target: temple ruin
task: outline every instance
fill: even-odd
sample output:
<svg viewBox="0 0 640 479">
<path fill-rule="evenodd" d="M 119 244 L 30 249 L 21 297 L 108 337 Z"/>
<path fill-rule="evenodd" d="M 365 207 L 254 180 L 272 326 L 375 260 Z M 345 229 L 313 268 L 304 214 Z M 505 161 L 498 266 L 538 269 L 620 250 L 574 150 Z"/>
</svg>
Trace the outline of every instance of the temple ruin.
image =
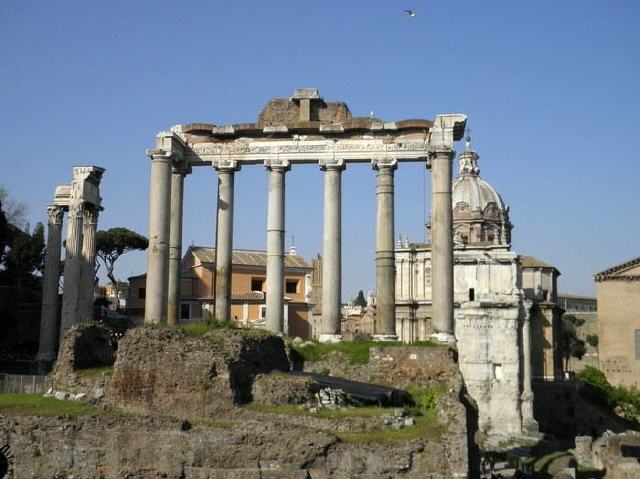
<svg viewBox="0 0 640 479">
<path fill-rule="evenodd" d="M 56 359 L 56 337 L 61 341 L 68 329 L 83 320 L 93 319 L 93 293 L 95 277 L 96 238 L 98 215 L 102 209 L 99 187 L 104 169 L 96 166 L 78 166 L 73 168 L 73 179 L 71 184 L 56 187 L 53 203 L 47 207 L 48 221 L 47 243 L 43 283 L 41 322 L 39 348 L 37 359 L 44 362 L 50 362 Z M 62 317 L 59 331 L 57 331 L 59 302 L 59 287 L 61 256 L 63 216 L 67 213 L 67 231 L 65 243 L 65 255 L 63 276 L 64 282 L 62 305 Z"/>
<path fill-rule="evenodd" d="M 453 236 L 451 208 L 453 145 L 464 136 L 466 116 L 462 114 L 440 114 L 432 121 L 424 119 L 385 121 L 370 117 L 353 117 L 345 103 L 324 101 L 317 89 L 297 89 L 290 98 L 271 99 L 261 112 L 257 122 L 221 126 L 203 123 L 176 126 L 157 135 L 155 148 L 146 151 L 151 160 L 151 179 L 149 217 L 149 240 L 145 318 L 145 323 L 176 323 L 180 303 L 179 292 L 183 183 L 185 175 L 200 166 L 213 167 L 218 173 L 216 254 L 215 317 L 229 320 L 230 302 L 231 256 L 233 245 L 234 176 L 243 166 L 264 165 L 268 176 L 266 328 L 275 333 L 283 333 L 284 283 L 283 267 L 285 227 L 285 174 L 296 164 L 317 163 L 324 175 L 323 286 L 320 341 L 340 341 L 341 269 L 341 174 L 349 163 L 369 163 L 376 172 L 377 223 L 375 260 L 376 264 L 377 314 L 375 336 L 379 339 L 397 339 L 395 313 L 394 194 L 394 171 L 402 162 L 423 162 L 432 173 L 433 299 L 433 320 L 436 338 L 444 342 L 453 341 Z"/>
</svg>

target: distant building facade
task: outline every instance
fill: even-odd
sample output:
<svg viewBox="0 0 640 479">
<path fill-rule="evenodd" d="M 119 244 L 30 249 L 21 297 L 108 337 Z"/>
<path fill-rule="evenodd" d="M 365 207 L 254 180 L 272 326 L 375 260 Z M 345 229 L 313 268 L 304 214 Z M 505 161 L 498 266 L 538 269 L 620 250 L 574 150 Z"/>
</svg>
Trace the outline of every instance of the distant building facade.
<svg viewBox="0 0 640 479">
<path fill-rule="evenodd" d="M 600 368 L 606 375 L 608 380 L 615 385 L 619 385 L 640 387 L 640 256 L 594 275 L 597 293 L 598 315 L 599 356 Z"/>
<path fill-rule="evenodd" d="M 250 327 L 264 327 L 266 308 L 266 252 L 250 250 L 234 250 L 232 259 L 231 298 L 231 319 L 242 325 Z M 182 261 L 181 296 L 181 320 L 208 319 L 214 318 L 215 295 L 215 248 L 192 246 L 187 249 Z M 285 330 L 289 336 L 308 338 L 312 336 L 311 311 L 314 305 L 312 298 L 312 286 L 313 266 L 294 252 L 285 255 L 285 301 L 284 316 Z M 129 278 L 130 285 L 127 309 L 129 315 L 142 319 L 144 312 L 146 274 Z"/>
<path fill-rule="evenodd" d="M 597 313 L 597 298 L 592 296 L 585 296 L 562 293 L 557 294 L 557 304 L 567 313 Z"/>
</svg>

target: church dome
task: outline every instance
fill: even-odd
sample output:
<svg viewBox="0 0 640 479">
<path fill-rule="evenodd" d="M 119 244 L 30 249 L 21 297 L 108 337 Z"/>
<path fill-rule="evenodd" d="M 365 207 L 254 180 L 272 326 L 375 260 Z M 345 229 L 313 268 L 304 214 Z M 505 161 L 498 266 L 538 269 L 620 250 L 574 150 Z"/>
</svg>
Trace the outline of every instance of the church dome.
<svg viewBox="0 0 640 479">
<path fill-rule="evenodd" d="M 459 175 L 452 189 L 453 223 L 456 243 L 472 244 L 487 243 L 502 245 L 508 245 L 510 241 L 511 225 L 509 221 L 509 209 L 495 189 L 488 183 L 480 178 L 480 169 L 478 165 L 479 156 L 471 147 L 470 139 L 467 138 L 465 150 L 459 155 Z"/>
</svg>

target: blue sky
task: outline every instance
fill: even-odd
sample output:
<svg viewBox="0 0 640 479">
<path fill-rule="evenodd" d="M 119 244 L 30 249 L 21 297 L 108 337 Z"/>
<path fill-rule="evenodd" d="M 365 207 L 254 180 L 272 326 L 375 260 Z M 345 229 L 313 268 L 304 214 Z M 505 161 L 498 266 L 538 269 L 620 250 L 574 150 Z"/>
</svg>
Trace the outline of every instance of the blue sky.
<svg viewBox="0 0 640 479">
<path fill-rule="evenodd" d="M 422 0 L 165 1 L 4 1 L 0 13 L 0 142 L 2 146 L 0 183 L 8 188 L 13 197 L 30 205 L 29 222 L 45 221 L 44 207 L 51 201 L 55 185 L 69 182 L 72 165 L 95 164 L 106 168 L 102 190 L 105 209 L 99 227 L 125 226 L 146 234 L 150 164 L 143 151 L 153 145 L 155 133 L 180 123 L 205 122 L 220 124 L 254 121 L 269 97 L 288 97 L 295 87 L 318 87 L 326 100 L 346 100 L 355 116 L 373 113 L 384 120 L 433 117 L 438 113 L 467 112 L 475 146 L 480 155 L 481 176 L 495 187 L 511 207 L 514 250 L 551 262 L 561 271 L 560 290 L 586 295 L 595 292 L 591 274 L 640 254 L 638 150 L 640 141 L 635 119 L 640 108 L 640 2 L 583 0 L 529 1 L 495 0 L 426 1 Z M 343 175 L 343 299 L 374 287 L 375 175 L 367 165 L 350 166 Z M 309 259 L 322 250 L 322 175 L 316 166 L 296 166 L 287 176 L 287 246 L 293 233 L 299 252 Z M 244 168 L 236 177 L 235 248 L 266 248 L 266 172 L 258 166 Z M 214 170 L 200 167 L 186 180 L 184 244 L 213 245 L 216 178 Z M 401 165 L 396 174 L 396 231 L 416 241 L 422 239 L 430 178 L 419 164 Z M 123 258 L 116 272 L 121 279 L 144 271 L 147 257 L 142 253 Z M 403 14 L 406 7 L 418 12 L 413 20 Z"/>
</svg>

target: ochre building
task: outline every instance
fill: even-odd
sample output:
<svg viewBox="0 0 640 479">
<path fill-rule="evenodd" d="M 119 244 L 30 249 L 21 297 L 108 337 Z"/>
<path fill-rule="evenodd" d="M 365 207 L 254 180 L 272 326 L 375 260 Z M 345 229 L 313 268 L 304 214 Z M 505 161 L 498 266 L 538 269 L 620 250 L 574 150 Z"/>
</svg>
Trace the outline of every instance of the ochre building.
<svg viewBox="0 0 640 479">
<path fill-rule="evenodd" d="M 620 385 L 640 387 L 640 256 L 594 275 L 597 292 L 598 316 L 599 356 L 600 368 L 606 375 L 608 380 L 615 385 Z"/>
<path fill-rule="evenodd" d="M 264 327 L 266 315 L 266 273 L 267 255 L 265 251 L 245 250 L 233 250 L 232 259 L 231 301 L 230 318 L 241 325 L 257 327 Z M 180 321 L 199 319 L 213 319 L 215 315 L 215 249 L 210 247 L 190 246 L 182 259 Z M 288 335 L 304 338 L 311 337 L 313 332 L 310 321 L 313 306 L 312 297 L 313 267 L 293 250 L 284 256 L 284 320 L 285 330 Z M 127 310 L 130 316 L 143 319 L 146 294 L 146 274 L 130 277 L 130 293 Z"/>
</svg>

